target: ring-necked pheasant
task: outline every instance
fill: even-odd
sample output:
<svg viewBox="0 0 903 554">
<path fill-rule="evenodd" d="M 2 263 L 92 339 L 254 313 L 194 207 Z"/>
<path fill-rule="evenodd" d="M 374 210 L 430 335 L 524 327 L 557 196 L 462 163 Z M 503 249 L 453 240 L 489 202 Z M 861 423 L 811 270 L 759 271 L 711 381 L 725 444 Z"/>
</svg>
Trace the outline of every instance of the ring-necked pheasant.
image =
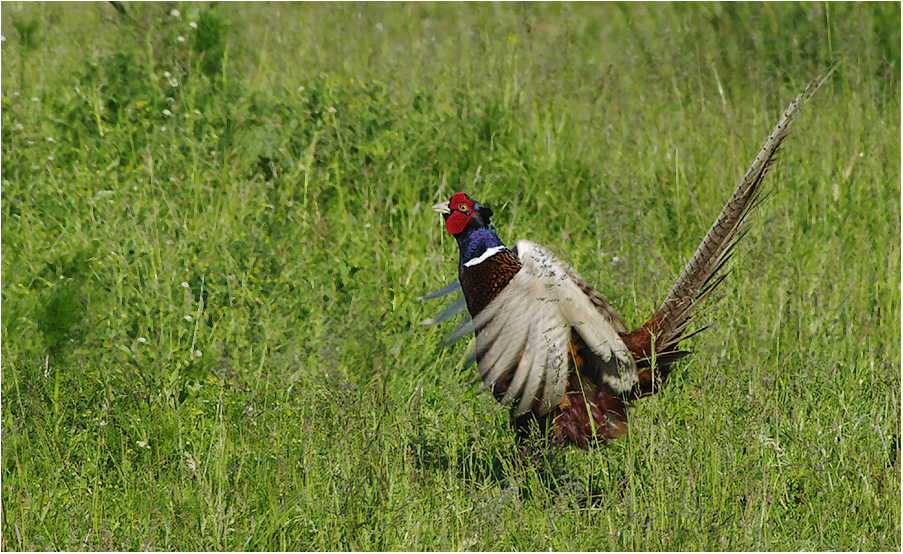
<svg viewBox="0 0 903 554">
<path fill-rule="evenodd" d="M 804 105 L 832 73 L 836 66 L 812 82 L 786 109 L 733 194 L 660 306 L 642 326 L 630 331 L 610 303 L 590 286 L 578 273 L 541 246 L 525 240 L 518 240 L 514 250 L 506 248 L 491 223 L 493 212 L 464 193 L 455 193 L 448 202 L 440 202 L 431 208 L 444 216 L 446 230 L 455 237 L 460 251 L 459 280 L 423 299 L 435 298 L 461 289 L 464 297 L 440 315 L 423 323 L 430 324 L 448 319 L 466 306 L 473 320 L 466 322 L 448 339 L 451 343 L 472 331 L 476 334 L 474 356 L 483 383 L 501 403 L 512 406 L 512 415 L 519 439 L 527 437 L 535 425 L 556 444 L 575 444 L 585 449 L 597 439 L 607 440 L 622 436 L 627 430 L 626 405 L 632 400 L 654 392 L 666 381 L 673 363 L 689 353 L 678 349 L 679 342 L 698 332 L 686 333 L 697 307 L 725 277 L 716 275 L 728 259 L 752 210 L 757 206 L 761 184 L 775 154 Z"/>
</svg>

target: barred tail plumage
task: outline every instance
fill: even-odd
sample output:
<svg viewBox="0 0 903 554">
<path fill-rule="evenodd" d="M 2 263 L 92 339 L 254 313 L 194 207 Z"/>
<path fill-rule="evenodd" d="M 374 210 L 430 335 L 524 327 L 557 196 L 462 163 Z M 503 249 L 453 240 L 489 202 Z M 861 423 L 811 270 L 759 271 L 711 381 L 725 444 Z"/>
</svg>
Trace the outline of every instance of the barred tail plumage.
<svg viewBox="0 0 903 554">
<path fill-rule="evenodd" d="M 724 278 L 719 272 L 730 258 L 733 249 L 745 233 L 744 228 L 750 215 L 761 201 L 761 185 L 779 147 L 790 132 L 792 125 L 807 103 L 838 66 L 839 62 L 812 81 L 788 106 L 762 146 L 745 175 L 663 301 L 651 318 L 641 327 L 626 337 L 643 350 L 649 349 L 646 355 L 651 357 L 653 350 L 660 356 L 665 356 L 665 363 L 680 354 L 676 350 L 678 342 L 688 338 L 685 330 L 698 313 L 697 309 L 701 303 Z M 652 383 L 646 383 L 643 393 L 651 392 Z"/>
</svg>

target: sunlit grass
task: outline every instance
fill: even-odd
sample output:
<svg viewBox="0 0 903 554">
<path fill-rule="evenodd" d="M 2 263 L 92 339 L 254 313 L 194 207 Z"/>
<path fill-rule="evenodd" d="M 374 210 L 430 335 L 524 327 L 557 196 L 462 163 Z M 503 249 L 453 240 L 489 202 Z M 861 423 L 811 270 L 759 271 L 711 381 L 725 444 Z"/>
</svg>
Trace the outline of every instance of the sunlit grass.
<svg viewBox="0 0 903 554">
<path fill-rule="evenodd" d="M 297 550 L 615 550 L 900 550 L 900 17 L 898 4 L 706 4 L 640 5 L 578 4 L 163 4 L 87 5 L 4 3 L 2 15 L 3 343 L 2 357 L 3 549 Z M 767 182 L 768 193 L 722 287 L 720 305 L 663 392 L 634 406 L 629 437 L 593 451 L 542 451 L 531 464 L 518 459 L 506 413 L 475 385 L 462 347 L 439 347 L 450 329 L 417 325 L 443 306 L 417 300 L 455 278 L 456 246 L 427 207 L 458 189 L 493 207 L 503 240 L 527 238 L 551 247 L 599 288 L 630 323 L 640 324 L 658 304 L 789 100 L 836 58 L 844 63 L 803 114 Z"/>
</svg>

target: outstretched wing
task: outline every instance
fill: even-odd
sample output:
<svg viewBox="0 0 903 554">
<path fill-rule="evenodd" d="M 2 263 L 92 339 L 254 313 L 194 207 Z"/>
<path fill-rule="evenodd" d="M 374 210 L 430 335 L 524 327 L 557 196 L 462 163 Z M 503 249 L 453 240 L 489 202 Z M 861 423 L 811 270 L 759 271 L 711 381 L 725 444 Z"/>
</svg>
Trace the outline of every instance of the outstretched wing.
<svg viewBox="0 0 903 554">
<path fill-rule="evenodd" d="M 628 392 L 637 380 L 636 366 L 632 356 L 616 330 L 624 325 L 613 309 L 613 320 L 597 307 L 601 295 L 596 300 L 584 291 L 589 286 L 569 267 L 543 248 L 523 239 L 517 243 L 517 251 L 523 267 L 495 299 L 472 320 L 476 335 L 476 356 L 480 375 L 485 385 L 498 395 L 503 404 L 518 403 L 514 415 L 520 415 L 532 410 L 541 415 L 560 402 L 567 385 L 572 331 L 598 356 L 600 367 L 595 368 L 602 380 L 617 393 Z"/>
</svg>

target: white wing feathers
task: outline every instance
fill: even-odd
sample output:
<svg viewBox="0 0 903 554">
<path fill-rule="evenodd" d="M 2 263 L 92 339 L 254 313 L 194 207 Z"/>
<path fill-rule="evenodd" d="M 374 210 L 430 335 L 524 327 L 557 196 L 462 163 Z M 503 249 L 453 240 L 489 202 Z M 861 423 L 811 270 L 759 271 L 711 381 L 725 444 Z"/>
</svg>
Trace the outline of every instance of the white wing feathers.
<svg viewBox="0 0 903 554">
<path fill-rule="evenodd" d="M 617 393 L 627 392 L 638 381 L 634 359 L 614 328 L 623 326 L 619 318 L 612 320 L 603 315 L 575 279 L 586 286 L 574 271 L 543 248 L 527 240 L 517 241 L 517 251 L 523 267 L 501 292 L 472 322 L 477 334 L 475 351 L 481 378 L 488 388 L 495 389 L 500 381 L 508 385 L 501 400 L 504 405 L 518 402 L 515 414 L 520 415 L 534 409 L 541 416 L 562 399 L 567 385 L 570 332 L 573 328 L 597 357 L 593 362 L 602 380 Z"/>
</svg>

